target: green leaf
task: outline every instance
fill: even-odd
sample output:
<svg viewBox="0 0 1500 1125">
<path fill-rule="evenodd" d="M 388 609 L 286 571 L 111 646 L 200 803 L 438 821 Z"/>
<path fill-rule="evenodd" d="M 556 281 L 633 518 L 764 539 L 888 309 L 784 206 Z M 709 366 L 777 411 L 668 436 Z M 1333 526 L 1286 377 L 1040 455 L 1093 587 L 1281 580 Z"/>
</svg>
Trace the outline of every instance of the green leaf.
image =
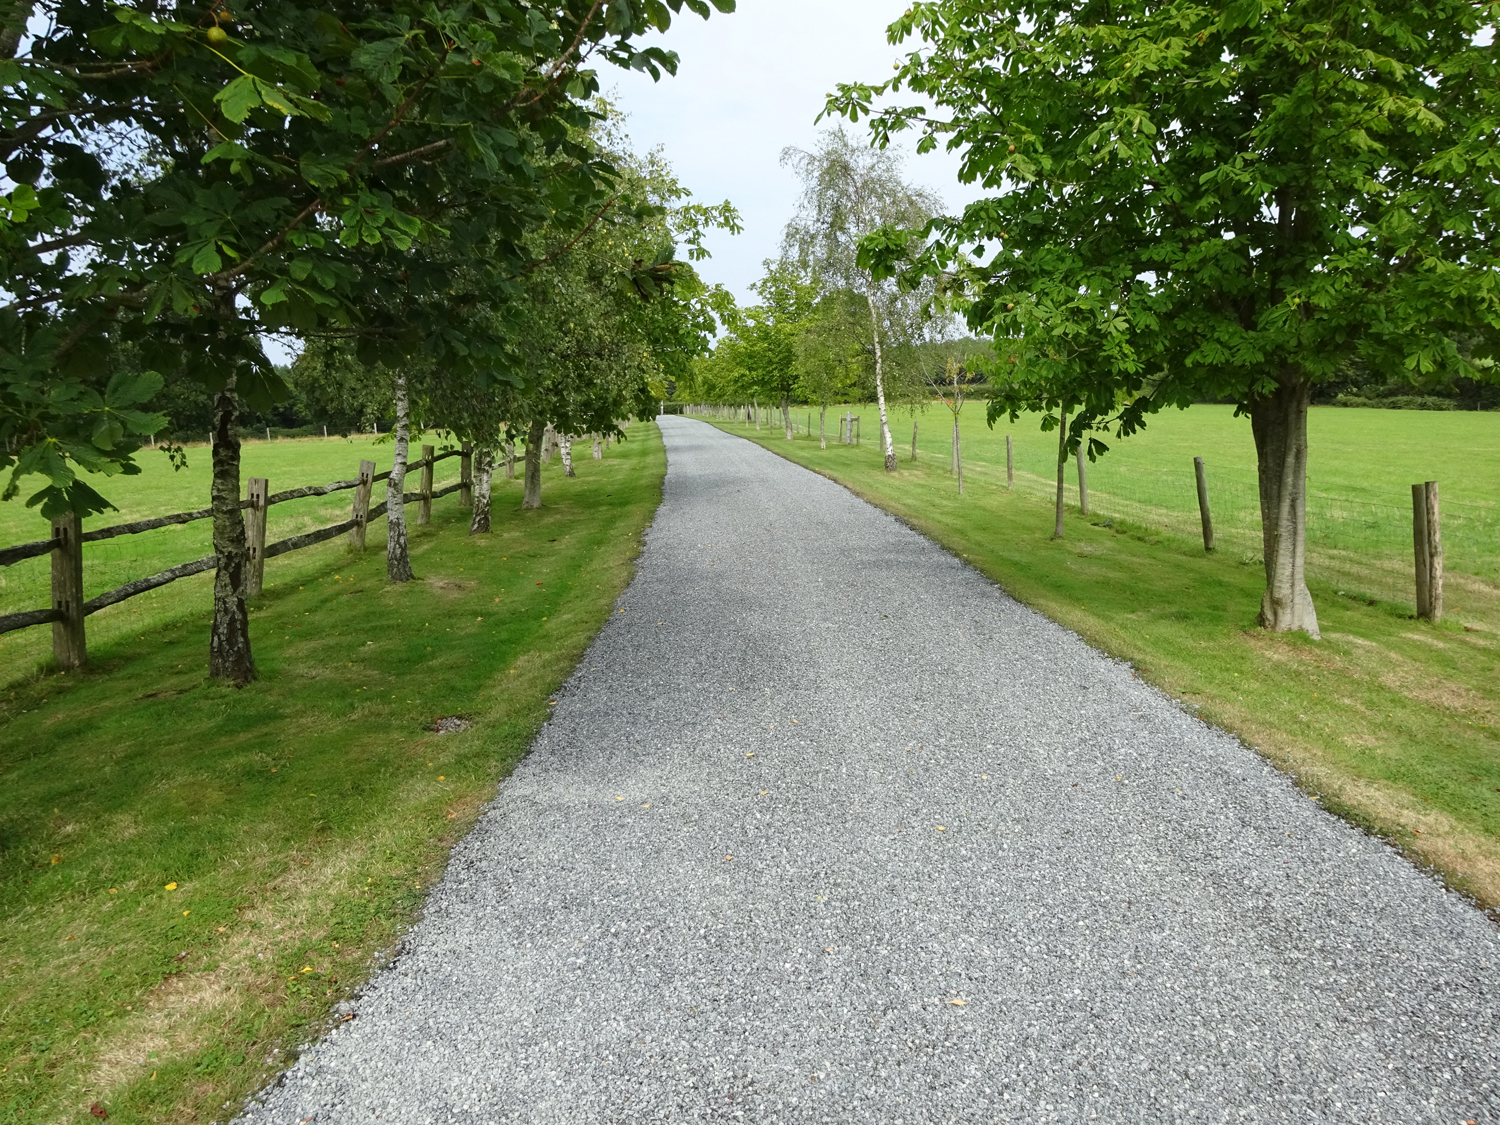
<svg viewBox="0 0 1500 1125">
<path fill-rule="evenodd" d="M 190 268 L 199 275 L 212 275 L 218 273 L 223 267 L 222 259 L 217 250 L 214 243 L 211 239 L 197 251 L 192 260 Z"/>
<path fill-rule="evenodd" d="M 249 116 L 250 112 L 261 105 L 262 101 L 258 80 L 253 75 L 242 75 L 232 81 L 216 94 L 214 99 L 219 105 L 226 118 L 236 123 L 242 122 Z"/>
</svg>

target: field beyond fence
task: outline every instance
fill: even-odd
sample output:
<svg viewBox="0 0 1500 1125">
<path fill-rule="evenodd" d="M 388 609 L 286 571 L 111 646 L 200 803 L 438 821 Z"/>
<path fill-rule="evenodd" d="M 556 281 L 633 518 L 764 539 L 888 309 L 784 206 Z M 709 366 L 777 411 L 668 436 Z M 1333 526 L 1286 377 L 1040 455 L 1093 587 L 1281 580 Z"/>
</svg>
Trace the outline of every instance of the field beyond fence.
<svg viewBox="0 0 1500 1125">
<path fill-rule="evenodd" d="M 135 478 L 116 478 L 104 490 L 121 508 L 83 520 L 82 591 L 89 641 L 107 642 L 130 634 L 139 620 L 159 621 L 174 611 L 209 613 L 213 578 L 212 520 L 207 509 L 211 451 L 206 445 L 189 449 L 189 468 L 176 475 L 148 449 L 139 454 L 146 472 Z M 362 538 L 368 524 L 384 515 L 384 485 L 395 450 L 388 440 L 337 438 L 245 443 L 243 447 L 242 491 L 256 478 L 268 481 L 269 499 L 259 510 L 267 584 L 298 573 L 290 553 L 350 533 Z M 5 566 L 6 555 L 50 539 L 54 529 L 32 511 L 13 503 L 0 513 L 0 683 L 41 666 L 53 650 L 52 631 L 45 622 L 23 628 L 23 622 L 55 605 L 52 551 L 43 549 Z M 434 453 L 431 464 L 423 466 L 420 441 L 413 442 L 405 502 L 430 511 L 430 501 L 470 486 L 471 459 L 456 447 Z M 347 478 L 330 482 L 326 477 L 334 446 L 346 452 Z M 203 503 L 192 511 L 174 512 L 171 505 L 180 503 L 187 485 Z M 446 462 L 452 466 L 453 481 L 436 479 Z M 361 485 L 362 462 L 378 466 Z M 133 588 L 153 580 L 160 583 L 136 593 Z M 252 505 L 248 495 L 242 504 L 248 515 Z M 175 522 L 150 526 L 165 517 Z"/>
<path fill-rule="evenodd" d="M 1491 607 L 1500 599 L 1500 414 L 1471 412 L 1417 413 L 1328 407 L 1311 411 L 1308 486 L 1308 576 L 1338 594 L 1375 600 L 1415 613 L 1415 571 L 1411 485 L 1435 479 L 1440 486 L 1442 539 L 1449 601 L 1462 608 L 1466 595 Z M 1189 539 L 1202 535 L 1193 458 L 1204 457 L 1216 552 L 1257 567 L 1262 563 L 1261 521 L 1254 450 L 1248 420 L 1233 418 L 1233 408 L 1205 405 L 1156 415 L 1143 433 L 1121 441 L 1103 434 L 1111 452 L 1085 466 L 1090 518 Z M 1035 416 L 986 427 L 984 401 L 967 402 L 960 417 L 965 489 L 1007 489 L 1006 436 L 1012 440 L 1015 493 L 1049 503 L 1056 494 L 1057 433 L 1043 434 Z M 915 410 L 900 406 L 889 413 L 899 463 L 909 464 L 915 423 L 918 459 L 947 466 L 951 447 L 952 415 L 939 405 Z M 880 446 L 878 412 L 872 403 L 828 408 L 825 431 L 831 446 L 841 439 L 845 414 L 853 415 L 860 445 L 874 453 Z M 818 410 L 802 406 L 791 412 L 798 440 L 819 437 Z M 1066 502 L 1079 515 L 1078 461 L 1068 459 Z M 773 438 L 781 426 L 780 413 L 762 409 L 760 433 Z M 742 409 L 733 418 L 711 417 L 737 431 L 758 432 Z"/>
</svg>

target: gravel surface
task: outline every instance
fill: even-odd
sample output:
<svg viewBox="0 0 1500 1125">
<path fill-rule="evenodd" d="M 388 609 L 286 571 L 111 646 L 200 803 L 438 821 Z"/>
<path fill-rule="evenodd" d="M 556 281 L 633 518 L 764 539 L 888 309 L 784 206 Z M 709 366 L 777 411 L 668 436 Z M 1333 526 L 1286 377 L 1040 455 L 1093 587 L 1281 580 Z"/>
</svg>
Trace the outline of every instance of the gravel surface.
<svg viewBox="0 0 1500 1125">
<path fill-rule="evenodd" d="M 1482 914 L 1379 843 L 1324 812 L 1250 749 L 1192 716 L 920 535 L 824 479 L 694 420 L 663 418 L 670 473 L 636 578 L 566 690 L 533 751 L 463 844 L 397 959 L 356 1002 L 357 1015 L 312 1049 L 241 1120 L 251 1123 L 847 1122 L 897 1125 L 932 1122 L 1500 1122 L 1500 933 Z"/>
</svg>

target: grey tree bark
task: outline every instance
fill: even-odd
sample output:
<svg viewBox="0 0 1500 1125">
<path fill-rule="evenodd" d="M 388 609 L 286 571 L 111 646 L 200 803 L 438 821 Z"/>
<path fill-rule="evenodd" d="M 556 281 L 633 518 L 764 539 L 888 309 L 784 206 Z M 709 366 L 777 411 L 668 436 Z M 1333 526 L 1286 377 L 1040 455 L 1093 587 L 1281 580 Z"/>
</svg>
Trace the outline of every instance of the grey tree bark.
<svg viewBox="0 0 1500 1125">
<path fill-rule="evenodd" d="M 911 453 L 910 459 L 913 463 L 917 460 L 918 422 L 914 419 L 913 426 Z"/>
<path fill-rule="evenodd" d="M 790 403 L 789 396 L 784 395 L 781 403 L 783 417 L 785 436 L 785 440 L 793 440 L 793 434 L 791 417 L 790 412 Z"/>
<path fill-rule="evenodd" d="M 547 428 L 541 421 L 532 421 L 527 435 L 524 462 L 524 473 L 523 510 L 534 510 L 541 508 L 541 475 L 542 449 Z"/>
<path fill-rule="evenodd" d="M 1312 386 L 1300 373 L 1287 372 L 1272 395 L 1249 403 L 1257 457 L 1266 583 L 1259 624 L 1272 631 L 1304 631 L 1317 640 L 1320 636 L 1317 614 L 1305 582 L 1306 518 L 1307 415 Z"/>
<path fill-rule="evenodd" d="M 958 490 L 959 494 L 963 495 L 963 469 L 959 417 L 955 413 L 954 420 L 953 443 L 954 467 L 957 478 Z"/>
<path fill-rule="evenodd" d="M 1067 432 L 1067 413 L 1064 409 L 1061 413 L 1059 448 L 1058 456 L 1054 538 L 1062 538 L 1064 534 L 1065 477 Z"/>
<path fill-rule="evenodd" d="M 545 428 L 542 443 L 542 462 L 550 465 L 556 446 L 556 433 L 549 423 Z"/>
<path fill-rule="evenodd" d="M 597 434 L 593 435 L 592 450 L 592 455 L 594 460 L 603 460 L 603 443 L 601 437 Z"/>
<path fill-rule="evenodd" d="M 494 451 L 486 446 L 481 446 L 474 451 L 474 493 L 470 535 L 485 534 L 491 532 L 491 504 L 492 480 L 495 463 Z"/>
<path fill-rule="evenodd" d="M 826 450 L 827 446 L 826 433 L 826 404 L 820 408 L 819 416 L 820 428 L 820 448 Z"/>
<path fill-rule="evenodd" d="M 866 293 L 872 320 L 872 336 L 874 345 L 875 367 L 875 386 L 881 429 L 882 445 L 886 470 L 892 472 L 897 471 L 897 460 L 889 424 L 883 380 L 883 356 L 880 338 L 880 323 L 876 304 L 872 294 Z"/>
<path fill-rule="evenodd" d="M 250 643 L 245 595 L 248 564 L 248 546 L 240 499 L 241 446 L 236 432 L 240 409 L 232 375 L 226 387 L 215 397 L 212 454 L 211 504 L 213 511 L 212 539 L 217 562 L 214 590 L 214 614 L 210 637 L 209 672 L 211 679 L 242 688 L 257 678 Z"/>
<path fill-rule="evenodd" d="M 576 478 L 572 454 L 572 440 L 570 435 L 565 434 L 559 436 L 558 441 L 565 477 L 570 478 Z"/>
<path fill-rule="evenodd" d="M 505 461 L 505 476 L 507 480 L 515 480 L 515 466 L 516 456 L 515 443 L 514 439 L 509 439 L 504 443 Z"/>
<path fill-rule="evenodd" d="M 395 382 L 396 427 L 395 432 L 395 453 L 392 471 L 387 483 L 387 564 L 388 580 L 397 583 L 411 581 L 414 577 L 410 560 L 407 526 L 404 513 L 404 489 L 409 447 L 409 404 L 405 376 L 398 376 Z"/>
</svg>

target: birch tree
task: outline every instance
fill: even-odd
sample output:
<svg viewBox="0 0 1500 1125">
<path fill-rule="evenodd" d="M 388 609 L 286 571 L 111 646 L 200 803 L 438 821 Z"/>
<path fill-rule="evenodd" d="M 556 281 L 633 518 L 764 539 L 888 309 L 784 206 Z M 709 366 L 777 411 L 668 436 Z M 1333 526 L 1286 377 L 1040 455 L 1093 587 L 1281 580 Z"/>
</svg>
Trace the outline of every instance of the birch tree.
<svg viewBox="0 0 1500 1125">
<path fill-rule="evenodd" d="M 883 228 L 919 228 L 940 210 L 940 200 L 931 192 L 904 182 L 900 157 L 892 151 L 860 148 L 840 128 L 825 132 L 812 153 L 791 147 L 782 152 L 782 165 L 793 168 L 803 185 L 797 213 L 785 232 L 786 256 L 804 266 L 825 291 L 842 289 L 857 293 L 866 305 L 884 462 L 888 472 L 898 469 L 886 397 L 886 352 L 894 345 L 902 344 L 901 328 L 912 321 L 911 308 L 919 308 L 932 293 L 929 285 L 904 290 L 888 272 L 879 275 L 860 262 L 860 241 Z"/>
</svg>

